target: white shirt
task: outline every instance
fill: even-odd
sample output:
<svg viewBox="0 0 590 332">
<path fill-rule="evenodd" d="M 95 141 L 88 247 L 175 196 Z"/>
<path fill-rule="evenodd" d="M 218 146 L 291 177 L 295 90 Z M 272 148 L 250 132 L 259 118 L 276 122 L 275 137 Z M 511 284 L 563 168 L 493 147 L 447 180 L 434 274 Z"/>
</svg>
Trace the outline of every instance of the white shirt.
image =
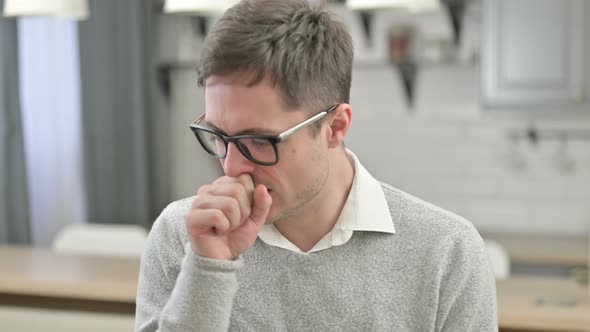
<svg viewBox="0 0 590 332">
<path fill-rule="evenodd" d="M 308 253 L 315 252 L 344 244 L 352 237 L 354 231 L 367 231 L 374 232 L 395 233 L 393 221 L 380 183 L 374 178 L 370 174 L 360 163 L 358 159 L 351 151 L 347 150 L 347 152 L 354 162 L 355 174 L 350 192 L 336 224 L 331 231 L 324 236 Z M 304 253 L 295 245 L 283 236 L 274 225 L 264 225 L 258 236 L 264 242 L 269 245 L 279 247 L 300 253 Z"/>
</svg>

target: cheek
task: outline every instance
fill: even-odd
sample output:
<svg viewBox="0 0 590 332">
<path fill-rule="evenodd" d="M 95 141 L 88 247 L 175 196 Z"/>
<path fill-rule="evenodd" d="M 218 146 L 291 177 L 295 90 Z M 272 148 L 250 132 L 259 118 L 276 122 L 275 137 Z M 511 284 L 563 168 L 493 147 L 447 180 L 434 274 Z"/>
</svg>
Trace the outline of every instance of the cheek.
<svg viewBox="0 0 590 332">
<path fill-rule="evenodd" d="M 314 167 L 320 166 L 321 152 L 318 146 L 319 142 L 308 140 L 306 141 L 298 141 L 280 151 L 280 162 L 272 169 L 265 173 L 265 177 L 270 180 L 273 185 L 277 187 L 276 190 L 279 191 L 277 199 L 281 201 L 281 198 L 288 199 L 289 195 L 293 195 L 299 188 L 304 187 L 309 180 L 309 178 L 313 178 Z"/>
</svg>

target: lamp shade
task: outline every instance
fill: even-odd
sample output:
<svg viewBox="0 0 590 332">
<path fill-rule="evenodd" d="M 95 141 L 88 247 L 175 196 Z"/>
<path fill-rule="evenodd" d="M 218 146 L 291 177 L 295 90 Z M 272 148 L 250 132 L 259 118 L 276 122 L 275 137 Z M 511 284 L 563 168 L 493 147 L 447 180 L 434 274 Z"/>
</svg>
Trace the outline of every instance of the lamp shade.
<svg viewBox="0 0 590 332">
<path fill-rule="evenodd" d="M 41 1 L 37 0 L 4 0 L 4 16 L 44 16 L 67 17 L 71 17 L 77 19 L 84 19 L 88 17 L 88 5 L 87 0 L 45 0 Z"/>
<path fill-rule="evenodd" d="M 209 14 L 222 13 L 227 9 L 231 7 L 241 0 L 165 0 L 164 11 L 166 13 Z"/>
<path fill-rule="evenodd" d="M 382 9 L 393 8 L 406 9 L 412 11 L 435 10 L 440 8 L 439 0 L 347 0 L 347 7 L 353 10 L 367 10 Z"/>
</svg>

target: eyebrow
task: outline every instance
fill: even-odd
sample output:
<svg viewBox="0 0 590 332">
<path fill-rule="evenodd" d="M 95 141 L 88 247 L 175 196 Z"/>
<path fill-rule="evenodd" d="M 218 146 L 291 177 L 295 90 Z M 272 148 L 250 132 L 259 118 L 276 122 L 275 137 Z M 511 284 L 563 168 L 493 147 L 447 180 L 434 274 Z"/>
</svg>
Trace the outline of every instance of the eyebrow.
<svg viewBox="0 0 590 332">
<path fill-rule="evenodd" d="M 250 128 L 242 130 L 233 135 L 229 135 L 223 130 L 216 126 L 212 123 L 206 120 L 203 120 L 203 123 L 215 130 L 227 136 L 251 135 L 259 135 L 276 136 L 280 133 L 266 129 L 258 128 Z"/>
</svg>

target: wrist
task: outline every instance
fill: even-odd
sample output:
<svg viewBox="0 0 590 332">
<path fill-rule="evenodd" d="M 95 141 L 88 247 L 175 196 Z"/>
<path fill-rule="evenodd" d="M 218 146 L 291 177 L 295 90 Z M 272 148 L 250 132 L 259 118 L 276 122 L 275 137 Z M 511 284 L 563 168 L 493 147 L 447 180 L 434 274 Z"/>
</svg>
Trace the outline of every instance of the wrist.
<svg viewBox="0 0 590 332">
<path fill-rule="evenodd" d="M 214 260 L 227 261 L 231 261 L 236 260 L 238 256 L 232 255 L 231 253 L 218 250 L 210 250 L 206 248 L 202 248 L 195 246 L 191 244 L 189 248 L 196 256 L 203 258 Z"/>
<path fill-rule="evenodd" d="M 243 259 L 239 256 L 232 259 L 223 259 L 213 258 L 202 256 L 197 253 L 193 250 L 188 242 L 185 248 L 186 254 L 183 264 L 183 269 L 192 269 L 196 268 L 200 270 L 216 271 L 221 272 L 233 272 L 239 270 L 243 265 Z"/>
</svg>

